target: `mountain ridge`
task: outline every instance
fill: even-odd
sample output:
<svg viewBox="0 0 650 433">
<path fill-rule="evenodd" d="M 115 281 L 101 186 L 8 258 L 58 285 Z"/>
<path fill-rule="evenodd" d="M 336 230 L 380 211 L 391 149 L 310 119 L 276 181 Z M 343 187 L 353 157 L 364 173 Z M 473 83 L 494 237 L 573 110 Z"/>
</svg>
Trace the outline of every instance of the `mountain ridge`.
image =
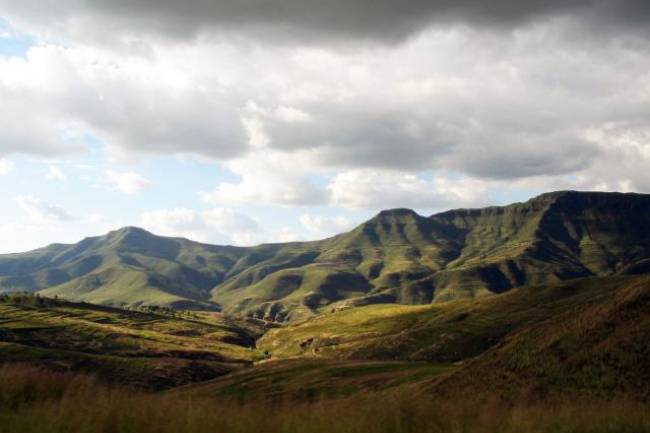
<svg viewBox="0 0 650 433">
<path fill-rule="evenodd" d="M 650 217 L 650 194 L 558 191 L 540 195 L 524 202 L 482 208 L 449 210 L 426 217 L 406 208 L 387 209 L 348 232 L 318 241 L 262 244 L 254 247 L 211 245 L 176 237 L 157 236 L 141 228 L 130 226 L 72 244 L 54 244 L 30 252 L 0 256 L 0 291 L 22 290 L 71 299 L 120 306 L 163 305 L 178 308 L 217 310 L 277 321 L 300 320 L 323 310 L 379 303 L 424 304 L 462 298 L 487 296 L 524 285 L 547 283 L 582 277 L 650 272 L 650 236 L 644 228 Z"/>
</svg>

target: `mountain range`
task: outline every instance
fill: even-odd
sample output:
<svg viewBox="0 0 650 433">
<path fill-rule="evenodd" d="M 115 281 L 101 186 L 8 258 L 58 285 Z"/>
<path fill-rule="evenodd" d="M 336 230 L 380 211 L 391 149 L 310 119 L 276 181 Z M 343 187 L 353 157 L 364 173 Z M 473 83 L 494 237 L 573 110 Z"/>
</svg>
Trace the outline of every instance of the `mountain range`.
<svg viewBox="0 0 650 433">
<path fill-rule="evenodd" d="M 650 194 L 560 191 L 541 195 L 523 203 L 477 209 L 458 209 L 423 217 L 410 209 L 385 210 L 351 231 L 321 241 L 268 244 L 252 247 L 215 246 L 178 238 L 160 237 L 138 228 L 128 227 L 70 245 L 55 244 L 27 253 L 0 255 L 0 292 L 27 291 L 49 296 L 121 307 L 157 305 L 179 309 L 212 310 L 255 317 L 278 322 L 302 320 L 321 312 L 371 304 L 429 304 L 458 299 L 482 297 L 504 292 L 516 287 L 550 283 L 584 277 L 650 273 Z"/>
</svg>

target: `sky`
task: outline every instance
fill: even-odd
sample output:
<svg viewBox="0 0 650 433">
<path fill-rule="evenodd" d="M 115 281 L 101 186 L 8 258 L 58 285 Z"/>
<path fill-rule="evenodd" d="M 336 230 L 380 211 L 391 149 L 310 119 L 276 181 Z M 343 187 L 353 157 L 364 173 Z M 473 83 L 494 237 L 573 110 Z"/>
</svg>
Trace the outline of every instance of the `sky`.
<svg viewBox="0 0 650 433">
<path fill-rule="evenodd" d="M 161 235 L 181 236 L 208 243 L 244 245 L 324 238 L 351 228 L 386 208 L 409 207 L 425 215 L 452 208 L 507 204 L 548 191 L 566 189 L 650 192 L 650 3 L 646 0 L 412 0 L 407 2 L 383 0 L 0 0 L 0 253 L 25 251 L 56 242 L 70 243 L 124 226 L 139 226 Z"/>
</svg>

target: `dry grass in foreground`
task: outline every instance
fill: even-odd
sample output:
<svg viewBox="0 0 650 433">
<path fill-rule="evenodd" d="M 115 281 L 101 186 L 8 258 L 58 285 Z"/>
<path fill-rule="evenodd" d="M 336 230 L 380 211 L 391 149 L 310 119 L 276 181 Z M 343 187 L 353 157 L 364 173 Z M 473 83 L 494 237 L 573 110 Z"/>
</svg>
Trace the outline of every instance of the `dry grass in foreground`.
<svg viewBox="0 0 650 433">
<path fill-rule="evenodd" d="M 53 373 L 17 365 L 0 366 L 0 433 L 113 433 L 160 433 L 173 432 L 246 433 L 250 432 L 279 433 L 373 433 L 377 432 L 450 433 L 522 433 L 623 432 L 628 433 L 650 432 L 650 410 L 642 404 L 623 401 L 592 403 L 550 404 L 514 407 L 494 402 L 475 404 L 464 401 L 435 402 L 411 395 L 385 394 L 370 394 L 312 403 L 249 403 L 243 404 L 225 403 L 212 399 L 187 399 L 173 393 L 152 394 L 105 386 L 90 376 Z"/>
</svg>

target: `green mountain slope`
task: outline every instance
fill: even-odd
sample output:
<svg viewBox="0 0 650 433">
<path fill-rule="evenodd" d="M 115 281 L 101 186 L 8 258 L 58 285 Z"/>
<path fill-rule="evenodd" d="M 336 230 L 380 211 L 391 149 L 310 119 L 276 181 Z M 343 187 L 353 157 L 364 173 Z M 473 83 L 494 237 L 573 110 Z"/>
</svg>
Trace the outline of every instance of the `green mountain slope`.
<svg viewBox="0 0 650 433">
<path fill-rule="evenodd" d="M 524 397 L 565 397 L 569 396 L 611 398 L 619 396 L 647 401 L 650 397 L 650 338 L 650 277 L 640 276 L 614 279 L 590 279 L 581 284 L 562 283 L 568 289 L 594 291 L 589 297 L 539 322 L 518 329 L 482 355 L 468 362 L 449 376 L 431 384 L 430 388 L 443 395 L 487 396 L 495 394 L 517 399 Z"/>
<path fill-rule="evenodd" d="M 264 245 L 247 248 L 206 245 L 183 239 L 157 237 L 141 229 L 127 228 L 72 245 L 55 245 L 28 253 L 0 256 L 0 291 L 27 290 L 70 299 L 124 306 L 155 304 L 190 309 L 210 309 L 278 321 L 300 321 L 320 312 L 365 305 L 386 303 L 419 304 L 490 295 L 525 285 L 551 283 L 575 278 L 650 272 L 650 232 L 645 228 L 650 216 L 650 195 L 608 193 L 558 192 L 543 195 L 522 203 L 501 207 L 453 210 L 426 217 L 407 209 L 386 210 L 351 231 L 322 241 Z"/>
<path fill-rule="evenodd" d="M 53 245 L 30 253 L 1 256 L 0 261 L 0 286 L 6 291 L 26 290 L 31 291 L 40 291 L 47 296 L 60 296 L 68 299 L 114 305 L 167 305 L 179 308 L 214 309 L 218 307 L 209 302 L 209 290 L 220 283 L 244 251 L 234 247 L 210 246 L 182 239 L 159 237 L 140 229 L 129 227 L 98 237 L 88 238 L 75 245 Z"/>
<path fill-rule="evenodd" d="M 516 398 L 526 393 L 538 396 L 548 394 L 611 397 L 620 394 L 645 399 L 650 398 L 650 343 L 650 276 L 588 278 L 539 286 L 518 288 L 496 296 L 434 304 L 426 306 L 375 305 L 320 315 L 304 322 L 268 331 L 258 342 L 258 347 L 278 360 L 299 358 L 318 359 L 393 361 L 425 361 L 436 365 L 453 363 L 456 367 L 443 377 L 432 382 L 423 377 L 423 388 L 450 396 L 501 395 Z"/>
<path fill-rule="evenodd" d="M 223 305 L 226 311 L 250 314 L 275 320 L 301 320 L 316 312 L 377 303 L 421 304 L 489 295 L 525 285 L 549 283 L 582 277 L 640 273 L 650 271 L 650 233 L 644 228 L 650 217 L 650 196 L 635 194 L 561 192 L 546 194 L 524 203 L 482 209 L 449 211 L 426 218 L 406 209 L 384 211 L 352 231 L 324 241 L 283 247 L 297 262 L 274 257 L 262 261 L 213 289 L 213 299 Z"/>
<path fill-rule="evenodd" d="M 431 216 L 434 220 L 449 224 L 464 238 L 463 247 L 458 258 L 450 263 L 445 271 L 436 276 L 437 299 L 458 298 L 457 289 L 474 291 L 485 289 L 498 292 L 524 284 L 536 284 L 590 276 L 642 272 L 650 252 L 650 233 L 645 229 L 650 213 L 650 196 L 636 194 L 559 192 L 545 194 L 522 204 L 474 210 L 458 210 Z"/>
<path fill-rule="evenodd" d="M 223 399 L 308 401 L 312 399 L 391 390 L 404 393 L 426 401 L 434 394 L 444 401 L 492 401 L 496 398 L 525 403 L 549 397 L 551 402 L 558 398 L 612 399 L 616 397 L 647 401 L 650 396 L 650 376 L 647 367 L 650 363 L 650 276 L 594 277 L 530 287 L 522 287 L 495 296 L 453 301 L 424 306 L 394 305 L 374 305 L 321 314 L 305 321 L 270 330 L 258 342 L 258 349 L 270 355 L 271 359 L 256 363 L 253 367 L 205 382 L 184 387 L 175 392 L 192 398 L 211 397 Z"/>
<path fill-rule="evenodd" d="M 577 308 L 594 302 L 605 305 L 617 301 L 628 286 L 646 285 L 646 290 L 650 292 L 650 276 L 622 276 L 579 279 L 545 285 L 518 288 L 496 296 L 436 303 L 424 306 L 402 305 L 373 305 L 322 314 L 299 323 L 271 330 L 258 341 L 258 347 L 271 353 L 275 358 L 310 357 L 344 359 L 402 360 L 448 363 L 460 361 L 479 355 L 514 332 L 562 315 Z"/>
<path fill-rule="evenodd" d="M 650 378 L 647 367 L 650 362 L 650 275 L 595 277 L 517 289 L 494 296 L 423 305 L 373 305 L 321 314 L 303 322 L 265 331 L 258 321 L 230 319 L 216 312 L 173 316 L 132 311 L 32 297 L 26 300 L 0 298 L 0 361 L 25 362 L 57 370 L 93 372 L 103 378 L 155 389 L 202 382 L 179 390 L 183 396 L 231 398 L 244 401 L 251 399 L 309 399 L 407 387 L 408 394 L 434 393 L 448 399 L 500 396 L 515 400 L 552 396 L 622 397 L 646 400 L 650 397 Z M 273 359 L 251 365 L 251 361 L 269 356 Z M 257 349 L 249 348 L 257 338 Z"/>
</svg>

